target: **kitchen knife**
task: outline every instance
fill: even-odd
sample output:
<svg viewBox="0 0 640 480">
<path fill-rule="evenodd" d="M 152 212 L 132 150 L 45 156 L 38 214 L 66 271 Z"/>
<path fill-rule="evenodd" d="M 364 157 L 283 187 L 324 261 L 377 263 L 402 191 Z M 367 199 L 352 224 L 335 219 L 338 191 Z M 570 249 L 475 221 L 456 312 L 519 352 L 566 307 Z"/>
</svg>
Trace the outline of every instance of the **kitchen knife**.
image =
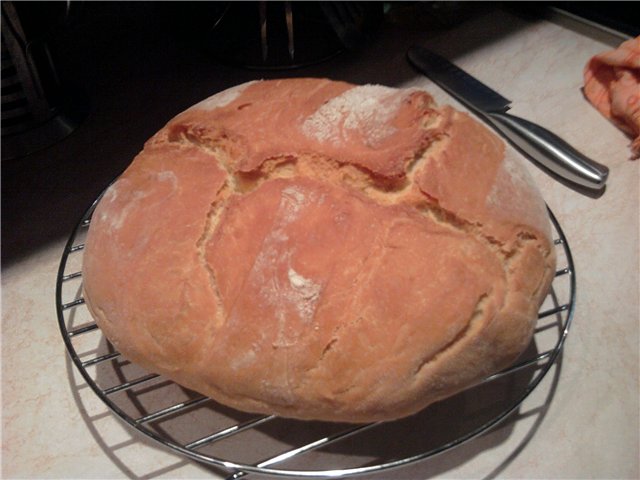
<svg viewBox="0 0 640 480">
<path fill-rule="evenodd" d="M 407 56 L 410 62 L 419 70 L 462 103 L 485 119 L 517 147 L 532 159 L 566 180 L 591 189 L 601 189 L 605 185 L 609 171 L 607 167 L 595 162 L 579 152 L 559 137 L 543 127 L 521 118 L 506 113 L 510 106 L 511 102 L 444 58 L 422 47 L 415 46 L 408 49 Z"/>
</svg>

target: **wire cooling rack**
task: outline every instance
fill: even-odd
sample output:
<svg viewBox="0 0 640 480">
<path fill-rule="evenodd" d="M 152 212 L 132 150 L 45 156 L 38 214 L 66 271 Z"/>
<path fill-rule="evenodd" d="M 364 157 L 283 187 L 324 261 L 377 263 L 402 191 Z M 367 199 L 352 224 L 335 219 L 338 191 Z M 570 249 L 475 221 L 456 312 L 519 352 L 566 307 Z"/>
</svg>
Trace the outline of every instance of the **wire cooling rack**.
<svg viewBox="0 0 640 480">
<path fill-rule="evenodd" d="M 533 339 L 528 349 L 513 366 L 486 379 L 480 384 L 448 399 L 432 405 L 417 415 L 397 421 L 355 425 L 334 423 L 296 421 L 273 416 L 253 415 L 232 410 L 196 393 L 183 388 L 162 376 L 147 372 L 123 358 L 106 339 L 89 314 L 81 294 L 84 240 L 97 199 L 75 228 L 63 251 L 56 284 L 56 303 L 59 326 L 70 357 L 87 384 L 104 403 L 128 425 L 168 448 L 196 461 L 226 469 L 232 479 L 255 473 L 292 477 L 343 477 L 380 471 L 403 466 L 428 458 L 460 445 L 494 428 L 513 413 L 538 385 L 560 354 L 574 314 L 576 282 L 574 267 L 568 243 L 555 216 L 549 209 L 559 266 L 549 294 L 542 305 Z"/>
</svg>

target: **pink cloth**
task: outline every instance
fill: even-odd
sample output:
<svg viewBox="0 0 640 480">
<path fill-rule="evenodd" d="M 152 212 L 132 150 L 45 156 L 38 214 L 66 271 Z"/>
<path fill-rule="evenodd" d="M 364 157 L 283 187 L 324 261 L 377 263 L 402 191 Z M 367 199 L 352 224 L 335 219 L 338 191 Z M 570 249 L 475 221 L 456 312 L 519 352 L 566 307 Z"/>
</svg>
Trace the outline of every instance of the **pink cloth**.
<svg viewBox="0 0 640 480">
<path fill-rule="evenodd" d="M 587 99 L 607 118 L 632 137 L 631 149 L 633 153 L 633 158 L 640 158 L 640 36 L 623 42 L 617 49 L 599 54 L 590 59 L 584 70 L 584 93 Z"/>
</svg>

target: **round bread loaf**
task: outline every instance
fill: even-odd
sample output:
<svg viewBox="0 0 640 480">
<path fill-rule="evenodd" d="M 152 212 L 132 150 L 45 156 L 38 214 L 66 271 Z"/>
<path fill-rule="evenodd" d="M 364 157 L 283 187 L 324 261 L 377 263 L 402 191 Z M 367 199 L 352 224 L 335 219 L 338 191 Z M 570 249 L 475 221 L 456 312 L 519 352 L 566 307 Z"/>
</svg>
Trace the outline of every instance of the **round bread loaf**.
<svg viewBox="0 0 640 480">
<path fill-rule="evenodd" d="M 470 116 L 446 106 L 439 108 L 427 92 L 372 85 L 359 86 L 322 79 L 290 79 L 247 83 L 212 96 L 175 117 L 149 141 L 120 178 L 108 188 L 94 212 L 86 242 L 83 271 L 84 300 L 104 334 L 125 357 L 180 384 L 237 409 L 303 419 L 352 422 L 388 420 L 406 416 L 470 386 L 513 362 L 530 343 L 539 307 L 549 289 L 556 265 L 545 203 L 518 159 L 506 155 L 503 141 Z"/>
</svg>

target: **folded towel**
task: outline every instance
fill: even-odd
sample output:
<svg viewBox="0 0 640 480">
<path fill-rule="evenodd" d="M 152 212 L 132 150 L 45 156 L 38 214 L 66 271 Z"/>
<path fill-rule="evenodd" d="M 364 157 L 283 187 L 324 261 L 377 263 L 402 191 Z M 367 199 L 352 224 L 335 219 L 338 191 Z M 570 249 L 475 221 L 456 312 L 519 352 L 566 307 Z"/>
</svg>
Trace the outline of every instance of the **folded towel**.
<svg viewBox="0 0 640 480">
<path fill-rule="evenodd" d="M 632 137 L 631 149 L 633 153 L 633 158 L 640 158 L 640 36 L 623 42 L 617 49 L 599 54 L 590 59 L 584 70 L 584 95 L 603 115 Z"/>
</svg>

